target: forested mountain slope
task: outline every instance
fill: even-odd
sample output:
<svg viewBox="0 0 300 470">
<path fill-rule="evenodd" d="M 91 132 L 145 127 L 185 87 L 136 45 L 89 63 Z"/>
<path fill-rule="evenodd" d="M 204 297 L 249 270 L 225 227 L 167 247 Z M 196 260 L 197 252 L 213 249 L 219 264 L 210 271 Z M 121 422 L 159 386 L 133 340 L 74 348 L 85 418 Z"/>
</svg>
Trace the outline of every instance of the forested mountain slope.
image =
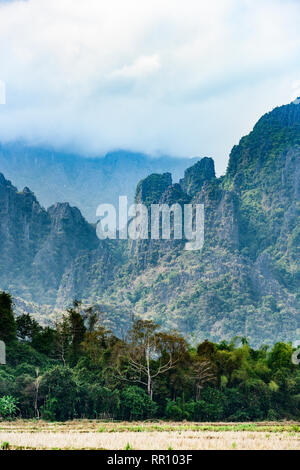
<svg viewBox="0 0 300 470">
<path fill-rule="evenodd" d="M 95 228 L 85 221 L 78 210 L 66 204 L 58 204 L 45 211 L 27 188 L 21 194 L 2 176 L 0 180 L 0 234 L 1 238 L 0 255 L 1 270 L 0 287 L 28 301 L 65 308 L 75 297 L 97 305 L 103 322 L 118 333 L 127 328 L 133 316 L 153 318 L 167 328 L 175 328 L 198 341 L 208 338 L 216 341 L 236 335 L 247 336 L 253 344 L 300 339 L 300 105 L 291 104 L 276 109 L 261 118 L 250 134 L 242 139 L 232 150 L 226 175 L 220 178 L 216 177 L 212 158 L 204 158 L 188 169 L 179 183 L 173 185 L 170 173 L 150 175 L 139 183 L 136 192 L 136 200 L 149 206 L 153 203 L 203 203 L 205 207 L 205 242 L 202 251 L 184 251 L 184 241 L 145 240 L 136 242 L 128 241 L 99 241 L 95 234 Z"/>
</svg>

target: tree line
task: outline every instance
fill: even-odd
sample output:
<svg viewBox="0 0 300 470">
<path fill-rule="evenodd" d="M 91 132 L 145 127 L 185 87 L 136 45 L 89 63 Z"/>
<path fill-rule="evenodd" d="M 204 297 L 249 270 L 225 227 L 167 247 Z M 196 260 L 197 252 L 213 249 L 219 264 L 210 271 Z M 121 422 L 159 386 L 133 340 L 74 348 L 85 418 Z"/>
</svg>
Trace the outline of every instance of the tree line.
<svg viewBox="0 0 300 470">
<path fill-rule="evenodd" d="M 158 325 L 149 320 L 135 319 L 124 338 L 119 338 L 102 326 L 93 308 L 84 308 L 80 302 L 74 301 L 73 306 L 52 326 L 43 327 L 28 314 L 14 317 L 12 297 L 3 291 L 0 295 L 0 340 L 5 341 L 7 352 L 7 364 L 0 366 L 0 417 L 41 418 L 51 420 L 65 420 L 77 418 L 93 418 L 139 420 L 154 418 L 176 420 L 215 421 L 241 421 L 295 419 L 300 418 L 300 368 L 292 362 L 293 346 L 279 341 L 271 348 L 263 346 L 258 349 L 252 349 L 246 338 L 234 338 L 230 343 L 225 341 L 217 344 L 207 340 L 194 347 L 190 346 L 184 338 L 175 331 L 163 332 Z"/>
</svg>

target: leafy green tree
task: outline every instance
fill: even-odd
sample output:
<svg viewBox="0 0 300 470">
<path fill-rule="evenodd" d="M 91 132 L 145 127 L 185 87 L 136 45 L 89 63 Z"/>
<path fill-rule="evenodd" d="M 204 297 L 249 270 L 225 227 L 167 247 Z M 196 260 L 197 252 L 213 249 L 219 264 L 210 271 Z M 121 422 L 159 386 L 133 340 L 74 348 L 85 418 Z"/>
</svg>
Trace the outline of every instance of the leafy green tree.
<svg viewBox="0 0 300 470">
<path fill-rule="evenodd" d="M 168 419 L 177 421 L 188 420 L 193 420 L 195 411 L 195 402 L 192 400 L 186 402 L 183 397 L 179 397 L 175 400 L 167 399 L 167 402 L 165 410 L 165 414 Z"/>
<path fill-rule="evenodd" d="M 84 339 L 85 331 L 86 333 L 86 328 L 84 324 L 84 318 L 80 311 L 81 309 L 81 302 L 75 300 L 73 303 L 73 307 L 67 310 L 68 319 L 70 326 L 71 342 L 68 354 L 68 361 L 70 365 L 76 365 L 77 362 L 80 356 L 81 349 L 81 345 Z"/>
<path fill-rule="evenodd" d="M 118 390 L 112 390 L 106 387 L 97 384 L 93 384 L 90 388 L 89 392 L 92 399 L 93 406 L 93 410 L 97 418 L 100 414 L 105 417 L 115 417 L 118 415 L 120 406 L 120 395 Z"/>
<path fill-rule="evenodd" d="M 247 398 L 247 411 L 251 420 L 262 420 L 267 418 L 270 405 L 271 391 L 268 385 L 259 379 L 249 379 L 243 383 L 239 387 L 241 391 Z"/>
<path fill-rule="evenodd" d="M 168 419 L 176 421 L 180 421 L 184 419 L 185 418 L 184 413 L 183 407 L 182 406 L 182 402 L 180 398 L 177 398 L 175 401 L 167 398 L 167 402 L 165 410 L 165 414 Z"/>
<path fill-rule="evenodd" d="M 7 366 L 6 368 L 0 367 L 0 396 L 9 395 L 15 395 L 15 384 L 16 386 L 15 378 L 13 374 L 13 370 L 8 370 Z"/>
<path fill-rule="evenodd" d="M 104 358 L 106 352 L 110 350 L 114 342 L 114 339 L 109 331 L 104 328 L 100 326 L 96 323 L 94 328 L 85 332 L 84 339 L 81 344 L 81 349 L 83 353 L 87 355 L 91 362 L 94 366 L 99 367 L 103 366 L 103 362 Z"/>
<path fill-rule="evenodd" d="M 248 403 L 247 399 L 240 389 L 236 388 L 226 388 L 223 393 L 225 397 L 224 408 L 224 415 L 228 420 L 233 421 L 250 421 L 250 415 L 248 407 Z"/>
<path fill-rule="evenodd" d="M 275 344 L 271 351 L 269 355 L 268 362 L 269 367 L 273 370 L 278 370 L 281 368 L 286 368 L 290 369 L 293 368 L 292 358 L 293 350 L 294 352 L 292 345 L 280 342 Z"/>
<path fill-rule="evenodd" d="M 199 345 L 197 349 L 197 353 L 200 358 L 211 359 L 215 356 L 216 348 L 216 346 L 211 342 L 207 340 L 204 341 L 204 342 Z"/>
<path fill-rule="evenodd" d="M 154 417 L 156 412 L 157 406 L 145 392 L 140 387 L 134 386 L 130 386 L 125 388 L 121 395 L 121 407 L 120 411 L 123 419 L 133 420 L 140 419 L 145 419 Z"/>
<path fill-rule="evenodd" d="M 225 398 L 224 393 L 208 385 L 202 392 L 201 399 L 195 402 L 195 407 L 194 416 L 195 420 L 200 421 L 218 421 L 223 420 L 225 416 L 224 412 L 225 404 Z"/>
<path fill-rule="evenodd" d="M 32 318 L 29 314 L 23 314 L 16 319 L 17 337 L 23 342 L 27 342 L 31 344 L 33 348 L 41 353 L 46 355 L 49 357 L 54 356 L 55 330 L 48 326 L 44 328 L 40 326 L 36 320 Z"/>
<path fill-rule="evenodd" d="M 39 332 L 33 336 L 32 343 L 31 342 L 32 347 L 42 354 L 43 354 L 49 357 L 49 358 L 53 358 L 55 355 L 55 347 L 56 333 L 54 329 L 48 326 L 44 328 L 41 328 Z"/>
<path fill-rule="evenodd" d="M 55 367 L 46 372 L 42 377 L 40 384 L 40 395 L 44 400 L 44 405 L 42 409 L 42 414 L 45 418 L 50 417 L 61 421 L 74 418 L 77 386 L 74 380 L 72 371 L 69 367 L 55 366 Z"/>
<path fill-rule="evenodd" d="M 16 325 L 13 310 L 13 304 L 12 300 L 11 295 L 5 292 L 0 292 L 0 340 L 6 342 L 10 342 L 16 339 Z"/>
<path fill-rule="evenodd" d="M 39 334 L 39 333 L 42 329 L 36 320 L 31 317 L 29 313 L 19 316 L 16 320 L 17 337 L 21 340 L 24 341 L 32 342 L 35 336 Z"/>
<path fill-rule="evenodd" d="M 16 367 L 21 364 L 29 364 L 36 367 L 46 367 L 50 365 L 51 361 L 44 355 L 40 353 L 29 344 L 26 343 L 16 342 L 7 345 L 7 364 L 12 367 Z"/>
</svg>

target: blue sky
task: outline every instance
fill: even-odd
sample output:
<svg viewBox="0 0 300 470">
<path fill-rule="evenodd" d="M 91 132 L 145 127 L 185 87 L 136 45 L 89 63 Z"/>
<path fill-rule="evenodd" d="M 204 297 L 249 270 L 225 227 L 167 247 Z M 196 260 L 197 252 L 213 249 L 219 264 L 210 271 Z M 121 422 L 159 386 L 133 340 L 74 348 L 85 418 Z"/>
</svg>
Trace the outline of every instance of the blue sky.
<svg viewBox="0 0 300 470">
<path fill-rule="evenodd" d="M 289 102 L 300 93 L 300 2 L 289 0 L 160 0 L 29 0 L 25 1 L 0 1 L 0 79 L 6 83 L 6 105 L 0 105 L 0 139 L 4 141 L 23 138 L 37 144 L 43 143 L 75 150 L 86 155 L 103 155 L 108 151 L 120 148 L 157 155 L 164 154 L 187 157 L 208 155 L 214 157 L 219 175 L 224 172 L 230 150 L 240 137 L 249 131 L 260 116 L 274 107 Z"/>
</svg>

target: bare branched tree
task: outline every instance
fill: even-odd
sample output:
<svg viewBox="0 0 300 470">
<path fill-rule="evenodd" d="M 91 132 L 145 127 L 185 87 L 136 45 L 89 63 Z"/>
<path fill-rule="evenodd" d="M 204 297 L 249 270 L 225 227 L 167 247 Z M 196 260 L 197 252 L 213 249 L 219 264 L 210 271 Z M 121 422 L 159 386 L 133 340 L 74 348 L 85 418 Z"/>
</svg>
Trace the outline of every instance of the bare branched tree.
<svg viewBox="0 0 300 470">
<path fill-rule="evenodd" d="M 212 369 L 211 363 L 208 361 L 197 361 L 193 366 L 193 372 L 192 379 L 193 379 L 195 383 L 196 393 L 196 400 L 198 401 L 200 398 L 201 391 L 206 383 L 213 382 L 217 379 Z"/>
<path fill-rule="evenodd" d="M 183 338 L 177 335 L 168 334 L 157 331 L 159 326 L 148 320 L 137 320 L 130 331 L 127 340 L 119 354 L 119 358 L 118 377 L 131 382 L 139 383 L 145 386 L 148 394 L 152 400 L 153 396 L 153 386 L 156 378 L 161 375 L 174 368 L 186 350 L 186 344 Z"/>
<path fill-rule="evenodd" d="M 36 378 L 34 382 L 34 403 L 35 417 L 39 419 L 40 417 L 39 409 L 38 407 L 39 389 L 40 383 L 42 376 L 40 376 L 39 369 L 40 368 L 36 368 Z"/>
<path fill-rule="evenodd" d="M 71 339 L 71 333 L 70 329 L 69 320 L 65 314 L 60 321 L 56 321 L 55 324 L 56 335 L 55 336 L 55 345 L 54 343 L 56 357 L 61 360 L 64 366 L 66 366 L 66 358 L 70 343 Z"/>
</svg>

